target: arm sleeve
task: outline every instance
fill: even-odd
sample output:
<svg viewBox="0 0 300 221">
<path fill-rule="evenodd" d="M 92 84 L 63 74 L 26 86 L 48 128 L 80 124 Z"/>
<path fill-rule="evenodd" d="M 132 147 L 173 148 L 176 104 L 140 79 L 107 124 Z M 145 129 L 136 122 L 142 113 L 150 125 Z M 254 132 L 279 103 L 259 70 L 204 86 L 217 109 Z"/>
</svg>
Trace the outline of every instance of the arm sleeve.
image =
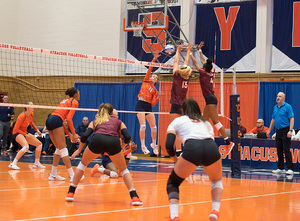
<svg viewBox="0 0 300 221">
<path fill-rule="evenodd" d="M 70 130 L 72 134 L 75 134 L 75 131 L 72 119 L 76 111 L 77 110 L 70 110 L 67 116 L 67 122 Z M 80 105 L 79 104 L 75 99 L 72 104 L 72 107 L 76 108 Z"/>
<path fill-rule="evenodd" d="M 18 133 L 23 135 L 24 137 L 27 133 L 21 130 L 20 131 L 20 127 L 24 121 L 25 118 L 23 114 L 21 115 L 19 115 L 19 116 L 14 127 L 14 131 Z"/>
<path fill-rule="evenodd" d="M 39 131 L 37 127 L 36 126 L 32 120 L 30 124 L 31 125 L 33 129 L 37 132 Z"/>
<path fill-rule="evenodd" d="M 149 81 L 150 80 L 150 76 L 153 69 L 153 66 L 149 66 L 148 70 L 145 76 L 144 81 Z M 150 62 L 155 62 L 156 60 L 154 57 L 153 60 Z"/>
<path fill-rule="evenodd" d="M 158 102 L 159 100 L 158 93 L 157 90 L 153 97 L 152 102 L 152 106 L 154 107 Z"/>
<path fill-rule="evenodd" d="M 80 141 L 83 143 L 86 143 L 87 140 L 90 135 L 94 132 L 92 128 L 88 128 L 84 134 L 82 136 Z"/>
<path fill-rule="evenodd" d="M 176 135 L 172 133 L 168 133 L 167 135 L 166 144 L 165 143 L 166 149 L 170 157 L 174 157 L 175 155 L 175 151 L 173 146 L 176 138 Z"/>
<path fill-rule="evenodd" d="M 125 128 L 121 130 L 121 132 L 124 138 L 124 143 L 126 143 L 126 144 L 130 142 L 131 138 L 131 137 L 127 129 L 128 128 Z"/>
</svg>

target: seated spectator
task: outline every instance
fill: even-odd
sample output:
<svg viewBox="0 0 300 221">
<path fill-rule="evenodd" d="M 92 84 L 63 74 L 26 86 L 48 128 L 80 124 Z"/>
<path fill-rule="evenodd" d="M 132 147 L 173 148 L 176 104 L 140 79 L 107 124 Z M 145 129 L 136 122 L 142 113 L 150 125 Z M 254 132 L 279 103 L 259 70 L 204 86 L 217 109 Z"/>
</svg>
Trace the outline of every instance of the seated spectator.
<svg viewBox="0 0 300 221">
<path fill-rule="evenodd" d="M 84 134 L 87 129 L 89 124 L 89 120 L 88 117 L 83 117 L 82 122 L 82 123 L 78 125 L 75 131 L 77 132 L 75 133 L 79 135 L 79 139 L 80 139 L 80 137 Z M 76 151 L 78 149 L 77 145 L 79 144 L 80 140 L 77 141 L 79 142 L 75 143 L 72 143 L 70 148 L 69 151 L 69 155 L 71 156 L 75 150 Z M 84 146 L 82 152 L 82 154 L 84 150 L 87 145 L 88 145 L 88 141 L 87 141 Z"/>
<path fill-rule="evenodd" d="M 258 134 L 259 132 L 263 132 L 267 133 L 269 128 L 265 126 L 264 125 L 264 120 L 262 119 L 258 119 L 256 125 L 256 127 L 251 130 L 250 133 L 251 134 Z"/>
<path fill-rule="evenodd" d="M 244 135 L 245 133 L 246 135 L 246 131 L 247 132 L 245 127 L 241 125 L 240 126 L 240 136 L 243 137 Z"/>
</svg>

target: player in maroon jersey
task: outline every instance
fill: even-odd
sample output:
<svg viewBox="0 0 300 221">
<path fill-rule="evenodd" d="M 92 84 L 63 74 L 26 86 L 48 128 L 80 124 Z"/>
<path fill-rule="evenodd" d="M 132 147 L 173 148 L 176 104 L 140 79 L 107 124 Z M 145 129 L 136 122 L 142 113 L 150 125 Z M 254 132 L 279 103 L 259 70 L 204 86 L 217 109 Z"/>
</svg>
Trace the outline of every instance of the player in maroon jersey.
<svg viewBox="0 0 300 221">
<path fill-rule="evenodd" d="M 208 119 L 210 118 L 215 126 L 220 132 L 222 136 L 224 139 L 226 146 L 226 154 L 229 154 L 234 146 L 234 143 L 230 141 L 226 134 L 225 129 L 221 123 L 220 123 L 217 110 L 217 105 L 218 101 L 215 95 L 214 94 L 213 87 L 213 83 L 214 75 L 211 71 L 213 66 L 212 64 L 212 60 L 213 59 L 209 58 L 205 61 L 205 59 L 201 49 L 204 45 L 204 44 L 203 40 L 198 46 L 197 44 L 197 49 L 199 50 L 200 58 L 201 63 L 203 64 L 203 68 L 200 68 L 200 67 L 197 62 L 192 53 L 190 53 L 191 58 L 195 66 L 199 73 L 199 78 L 203 96 L 205 98 L 206 104 L 204 109 L 203 116 L 204 118 Z"/>
<path fill-rule="evenodd" d="M 182 49 L 184 45 L 185 44 L 182 44 L 178 45 L 174 60 L 173 75 L 173 80 L 171 92 L 171 100 L 170 98 L 171 108 L 169 118 L 171 123 L 175 118 L 182 116 L 182 104 L 185 99 L 186 99 L 186 95 L 188 90 L 188 86 L 192 69 L 188 66 L 189 62 L 189 57 L 192 49 L 192 45 L 188 44 L 186 57 L 184 63 L 180 68 L 179 65 L 179 54 Z M 181 150 L 181 142 L 179 138 L 177 138 L 175 143 L 176 151 L 178 154 Z"/>
</svg>

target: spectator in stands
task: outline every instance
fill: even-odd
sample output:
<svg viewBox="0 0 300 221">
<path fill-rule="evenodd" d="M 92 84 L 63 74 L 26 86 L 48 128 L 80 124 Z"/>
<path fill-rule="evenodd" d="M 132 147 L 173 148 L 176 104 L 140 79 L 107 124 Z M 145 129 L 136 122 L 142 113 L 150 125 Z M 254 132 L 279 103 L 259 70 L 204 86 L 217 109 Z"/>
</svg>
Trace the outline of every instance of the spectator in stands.
<svg viewBox="0 0 300 221">
<path fill-rule="evenodd" d="M 1 152 L 6 153 L 7 145 L 7 141 L 10 128 L 10 123 L 11 119 L 13 119 L 15 113 L 14 112 L 14 107 L 0 106 L 0 146 Z M 3 103 L 8 103 L 9 101 L 8 95 L 4 95 L 2 99 Z M 1 139 L 3 139 L 2 144 L 1 146 Z"/>
<path fill-rule="evenodd" d="M 256 123 L 256 127 L 253 128 L 250 132 L 250 134 L 258 134 L 259 132 L 263 132 L 267 133 L 269 129 L 268 127 L 264 126 L 264 120 L 262 119 L 258 119 Z"/>
<path fill-rule="evenodd" d="M 89 121 L 88 117 L 85 116 L 84 118 L 83 116 L 82 123 L 78 125 L 75 131 L 77 132 L 75 133 L 79 135 L 79 140 L 83 134 L 84 136 L 84 134 L 86 131 L 88 127 L 89 123 Z M 69 154 L 72 155 L 72 154 L 77 148 L 77 143 L 78 145 L 80 140 L 76 143 L 72 143 L 72 148 Z M 88 144 L 88 141 L 87 141 L 84 146 L 82 152 L 82 154 L 84 150 Z"/>
<path fill-rule="evenodd" d="M 45 138 L 43 147 L 42 152 L 43 155 L 46 155 L 47 151 L 49 148 L 52 142 L 51 141 L 50 136 L 48 130 L 46 126 L 45 125 L 42 131 L 42 133 L 46 134 L 45 135 Z M 47 115 L 49 116 L 48 117 L 52 114 L 51 113 Z"/>
<path fill-rule="evenodd" d="M 292 133 L 294 125 L 294 114 L 291 105 L 285 102 L 285 94 L 282 92 L 278 92 L 276 100 L 277 104 L 274 106 L 273 110 L 272 119 L 270 123 L 269 129 L 267 133 L 267 137 L 270 137 L 270 133 L 275 125 L 276 129 L 276 144 L 278 160 L 277 166 L 278 168 L 277 170 L 273 170 L 273 173 L 280 174 L 285 173 L 289 175 L 294 175 L 293 169 L 293 165 L 291 153 L 290 148 Z M 286 163 L 288 170 L 287 173 L 284 168 L 284 156 L 285 154 Z"/>
</svg>

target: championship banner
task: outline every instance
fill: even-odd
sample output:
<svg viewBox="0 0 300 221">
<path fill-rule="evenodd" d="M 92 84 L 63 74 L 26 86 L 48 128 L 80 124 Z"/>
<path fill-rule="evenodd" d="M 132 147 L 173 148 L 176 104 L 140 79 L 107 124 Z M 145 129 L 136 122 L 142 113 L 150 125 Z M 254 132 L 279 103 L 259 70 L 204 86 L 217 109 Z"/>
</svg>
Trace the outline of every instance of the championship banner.
<svg viewBox="0 0 300 221">
<path fill-rule="evenodd" d="M 163 46 L 161 42 L 167 42 L 169 37 L 166 30 L 143 30 L 142 37 L 137 37 L 133 36 L 133 32 L 127 32 L 127 51 L 126 58 L 130 60 L 137 61 L 146 61 L 151 62 L 153 58 L 151 51 L 162 51 L 164 50 Z M 173 15 L 173 16 L 169 15 L 168 11 L 169 19 L 169 23 L 168 30 L 172 35 L 174 39 L 179 39 L 180 35 L 180 30 L 175 24 L 177 21 L 180 25 L 180 6 L 169 7 Z M 171 57 L 167 55 L 162 54 L 159 58 L 160 63 L 168 64 Z M 137 10 L 130 10 L 128 17 L 131 17 L 134 13 L 138 14 L 140 12 Z M 147 10 L 150 12 L 155 12 L 159 10 L 156 8 L 148 8 Z M 138 73 L 134 70 L 127 68 L 126 73 Z M 149 67 L 145 67 L 142 73 L 146 73 Z M 155 37 L 153 36 L 159 36 L 160 42 Z M 159 72 L 165 72 L 162 68 Z M 153 68 L 154 72 L 157 68 Z M 148 48 L 151 47 L 151 50 Z M 176 22 L 174 20 L 175 17 Z M 143 37 L 145 40 L 144 42 Z"/>
<path fill-rule="evenodd" d="M 300 8 L 300 0 L 274 0 L 274 4 L 273 37 L 272 62 L 272 66 L 271 67 L 272 71 L 300 71 Z"/>
<path fill-rule="evenodd" d="M 227 69 L 234 68 L 240 72 L 255 72 L 255 62 L 256 32 L 256 1 L 225 1 L 221 1 L 224 3 L 216 4 L 197 4 L 196 7 L 197 11 L 196 18 L 196 32 L 195 41 L 198 45 L 202 41 L 204 41 L 204 46 L 201 50 L 205 56 L 213 59 L 216 68 L 223 68 Z"/>
</svg>

